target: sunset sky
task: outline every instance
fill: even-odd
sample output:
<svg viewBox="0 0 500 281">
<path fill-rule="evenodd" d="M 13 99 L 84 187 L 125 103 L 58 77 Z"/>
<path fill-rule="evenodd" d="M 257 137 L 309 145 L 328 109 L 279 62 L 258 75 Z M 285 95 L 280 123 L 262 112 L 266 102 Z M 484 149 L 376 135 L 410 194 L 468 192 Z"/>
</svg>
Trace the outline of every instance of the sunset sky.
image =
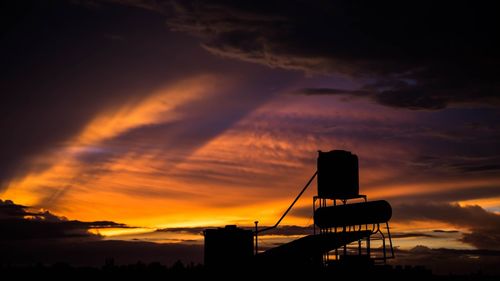
<svg viewBox="0 0 500 281">
<path fill-rule="evenodd" d="M 478 250 L 500 250 L 500 141 L 499 10 L 466 1 L 395 1 L 390 4 L 370 3 L 357 6 L 348 1 L 177 1 L 121 0 L 27 1 L 2 1 L 0 132 L 0 206 L 19 206 L 24 219 L 95 221 L 109 221 L 103 228 L 85 224 L 82 230 L 103 235 L 100 239 L 187 243 L 201 241 L 200 228 L 230 224 L 251 227 L 256 219 L 262 225 L 273 225 L 315 171 L 317 150 L 344 149 L 359 155 L 360 191 L 371 199 L 386 199 L 392 204 L 395 245 L 406 251 L 418 245 L 433 249 Z M 317 187 L 315 181 L 282 225 L 306 228 L 312 224 L 311 203 Z M 0 213 L 0 219 L 10 218 L 11 214 Z M 41 213 L 33 218 L 27 213 Z"/>
</svg>

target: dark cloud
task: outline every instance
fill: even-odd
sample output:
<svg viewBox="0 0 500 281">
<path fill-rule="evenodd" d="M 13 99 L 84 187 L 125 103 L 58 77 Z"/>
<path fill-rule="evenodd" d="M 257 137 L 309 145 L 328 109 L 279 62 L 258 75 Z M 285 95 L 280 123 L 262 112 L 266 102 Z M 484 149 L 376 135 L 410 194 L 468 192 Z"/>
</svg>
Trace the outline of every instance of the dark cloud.
<svg viewBox="0 0 500 281">
<path fill-rule="evenodd" d="M 405 238 L 422 237 L 435 238 L 436 236 L 430 234 L 424 233 L 414 232 L 410 232 L 412 233 L 393 233 L 391 236 L 391 237 L 396 239 L 401 238 Z"/>
<path fill-rule="evenodd" d="M 432 220 L 445 221 L 457 225 L 475 227 L 498 225 L 500 224 L 500 215 L 489 212 L 477 205 L 471 206 L 465 206 L 463 207 L 457 204 L 446 204 L 430 203 L 424 204 L 418 203 L 420 204 L 398 204 L 394 206 L 394 219 L 399 220 Z"/>
<path fill-rule="evenodd" d="M 350 95 L 357 96 L 364 96 L 369 94 L 369 92 L 361 90 L 345 90 L 341 89 L 325 88 L 305 88 L 295 93 L 297 94 L 301 94 L 310 96 L 319 95 L 343 95 L 352 96 Z"/>
<path fill-rule="evenodd" d="M 448 223 L 459 227 L 468 228 L 471 232 L 463 234 L 462 241 L 481 249 L 500 249 L 500 215 L 488 211 L 476 205 L 472 206 L 461 206 L 457 204 L 437 203 L 421 203 L 417 204 L 398 204 L 393 206 L 394 221 L 438 221 Z"/>
<path fill-rule="evenodd" d="M 454 173 L 477 173 L 488 172 L 495 173 L 500 170 L 500 155 L 493 155 L 489 156 L 485 155 L 463 155 L 443 157 L 426 155 L 428 156 L 421 156 L 414 160 L 413 164 L 429 169 L 436 169 L 447 170 Z"/>
<path fill-rule="evenodd" d="M 496 74 L 499 63 L 499 31 L 500 21 L 495 4 L 479 3 L 475 1 L 392 1 L 359 3 L 350 1 L 254 1 L 247 3 L 221 0 L 213 1 L 112 1 L 158 11 L 167 15 L 167 23 L 170 29 L 196 35 L 202 38 L 204 48 L 216 55 L 267 65 L 271 67 L 305 71 L 311 73 L 343 73 L 368 80 L 359 92 L 318 89 L 309 89 L 304 93 L 359 95 L 369 97 L 383 105 L 412 109 L 440 109 L 453 104 L 486 104 L 496 106 L 500 104 L 499 94 L 500 88 Z"/>
<path fill-rule="evenodd" d="M 15 240 L 38 239 L 45 239 L 49 238 L 54 239 L 82 237 L 85 238 L 98 238 L 98 236 L 89 232 L 90 229 L 113 228 L 130 228 L 127 225 L 110 221 L 103 221 L 85 222 L 74 220 L 68 220 L 67 218 L 57 216 L 47 211 L 40 212 L 28 211 L 26 206 L 18 205 L 10 200 L 0 200 L 0 226 L 2 230 L 0 233 L 0 240 Z"/>
<path fill-rule="evenodd" d="M 262 233 L 262 235 L 280 235 L 287 236 L 306 235 L 313 234 L 313 229 L 311 225 L 306 227 L 302 226 L 288 225 L 284 225 L 271 230 Z M 155 231 L 162 232 L 182 233 L 195 234 L 201 234 L 205 229 L 212 228 L 217 228 L 212 226 L 208 226 L 204 227 L 189 227 L 169 228 L 159 229 Z M 255 227 L 242 227 L 240 228 L 251 230 L 255 230 Z M 259 226 L 260 230 L 268 227 L 266 226 Z"/>
<path fill-rule="evenodd" d="M 407 265 L 421 265 L 432 270 L 436 274 L 468 274 L 480 271 L 484 274 L 500 274 L 500 271 L 497 265 L 500 261 L 500 251 L 494 250 L 466 250 L 439 248 L 435 249 L 421 245 L 419 245 L 409 250 L 395 249 L 396 259 L 389 262 L 392 264 Z"/>
<path fill-rule="evenodd" d="M 171 265 L 177 260 L 181 260 L 186 263 L 193 262 L 200 263 L 202 259 L 202 245 L 172 244 L 160 244 L 149 242 L 135 242 L 103 240 L 100 236 L 89 233 L 88 229 L 99 228 L 129 228 L 125 225 L 109 221 L 82 222 L 59 217 L 47 211 L 41 212 L 28 211 L 26 206 L 19 205 L 9 200 L 0 200 L 0 247 L 3 251 L 0 255 L 0 264 L 10 264 L 25 265 L 41 263 L 52 264 L 63 261 L 72 265 L 99 266 L 103 265 L 106 259 L 113 258 L 117 264 L 132 264 L 138 262 L 158 262 Z"/>
<path fill-rule="evenodd" d="M 399 196 L 390 197 L 391 202 L 397 203 L 412 202 L 443 202 L 447 203 L 461 201 L 478 199 L 491 198 L 495 198 L 500 196 L 500 187 L 495 185 L 491 186 L 483 186 L 439 191 L 423 192 L 423 193 Z"/>
<path fill-rule="evenodd" d="M 184 227 L 168 228 L 158 229 L 155 231 L 160 232 L 166 232 L 179 233 L 198 234 L 202 234 L 205 229 L 209 228 L 213 228 L 215 227 L 208 226 L 206 227 Z"/>
<path fill-rule="evenodd" d="M 18 218 L 22 218 L 28 213 L 24 210 L 28 207 L 21 205 L 15 204 L 14 202 L 10 200 L 6 200 L 4 201 L 0 199 L 0 219 Z"/>
<path fill-rule="evenodd" d="M 461 241 L 475 246 L 480 249 L 500 249 L 500 227 L 496 226 L 483 226 L 483 228 L 475 229 L 470 233 L 465 233 L 462 238 Z"/>
<path fill-rule="evenodd" d="M 456 230 L 444 230 L 436 229 L 438 230 L 433 230 L 433 232 L 440 233 L 457 233 L 460 231 Z"/>
<path fill-rule="evenodd" d="M 297 92 L 298 94 L 311 95 L 332 95 L 356 98 L 369 98 L 380 104 L 387 106 L 398 108 L 405 108 L 415 110 L 427 109 L 428 110 L 437 110 L 447 107 L 449 100 L 454 100 L 454 97 L 447 98 L 438 95 L 434 96 L 428 95 L 429 89 L 418 89 L 414 86 L 407 85 L 404 89 L 393 89 L 392 86 L 386 87 L 382 85 L 375 86 L 370 84 L 368 87 L 358 90 L 346 90 L 330 88 L 305 88 Z M 384 88 L 389 88 L 392 90 L 378 90 Z"/>
</svg>

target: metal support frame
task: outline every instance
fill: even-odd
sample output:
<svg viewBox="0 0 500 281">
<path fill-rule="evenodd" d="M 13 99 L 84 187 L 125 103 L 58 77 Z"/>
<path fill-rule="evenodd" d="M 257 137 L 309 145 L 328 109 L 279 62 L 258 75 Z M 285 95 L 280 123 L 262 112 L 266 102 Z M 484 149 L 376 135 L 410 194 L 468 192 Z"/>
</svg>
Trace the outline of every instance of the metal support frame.
<svg viewBox="0 0 500 281">
<path fill-rule="evenodd" d="M 394 258 L 394 253 L 391 234 L 390 233 L 389 224 L 387 221 L 385 224 L 387 232 L 387 237 L 383 232 L 379 224 L 373 224 L 370 226 L 367 224 L 364 225 L 364 229 L 372 233 L 366 239 L 366 255 L 373 260 L 382 260 L 385 265 L 387 259 Z M 367 195 L 360 195 L 352 198 L 321 198 L 317 196 L 313 196 L 313 213 L 319 208 L 326 207 L 329 205 L 327 200 L 331 200 L 331 206 L 337 206 L 337 199 L 343 205 L 347 204 L 349 200 L 362 198 L 367 203 Z M 372 257 L 371 246 L 371 236 L 378 233 L 381 235 L 383 257 Z M 319 234 L 329 233 L 334 232 L 334 233 L 341 232 L 360 231 L 363 229 L 363 225 L 344 225 L 339 231 L 338 227 L 328 228 L 319 228 Z M 323 255 L 324 266 L 331 260 L 328 252 Z M 362 255 L 362 241 L 361 238 L 358 242 L 358 255 Z M 348 254 L 347 249 L 347 244 L 342 247 L 342 255 L 345 256 Z M 386 239 L 388 239 L 391 256 L 387 256 L 387 250 Z M 335 260 L 339 260 L 340 256 L 338 247 L 335 251 Z M 316 224 L 314 221 L 313 230 L 314 234 L 316 234 Z M 319 204 L 315 203 L 319 200 Z"/>
<path fill-rule="evenodd" d="M 368 224 L 365 224 L 365 230 L 372 232 L 366 239 L 366 254 L 370 259 L 377 260 L 381 260 L 385 263 L 387 259 L 394 258 L 394 253 L 391 234 L 390 235 L 389 223 L 386 221 L 387 238 L 389 241 L 389 245 L 391 253 L 391 257 L 387 257 L 386 248 L 386 237 L 382 231 L 381 232 L 380 224 L 374 224 L 369 228 Z M 293 207 L 298 200 L 310 185 L 318 173 L 316 170 L 315 172 L 288 208 L 273 226 L 260 229 L 258 229 L 258 221 L 255 221 L 255 228 L 254 232 L 255 238 L 255 255 L 258 255 L 258 234 L 267 231 L 277 228 L 281 222 Z M 367 203 L 367 195 L 359 195 L 351 198 L 321 198 L 317 196 L 313 197 L 312 208 L 313 206 L 313 214 L 317 210 L 316 201 L 319 201 L 319 208 L 326 207 L 328 206 L 328 200 L 332 200 L 332 206 L 337 206 L 337 200 L 339 200 L 342 205 L 346 205 L 348 200 L 358 199 L 362 198 Z M 371 258 L 371 236 L 377 233 L 381 234 L 383 257 L 379 258 Z M 341 227 L 341 232 L 357 231 L 362 231 L 363 225 L 345 225 Z M 338 233 L 338 227 L 334 227 L 332 228 L 319 228 L 319 234 Z M 329 252 L 325 252 L 322 258 L 324 266 L 330 261 Z M 358 242 L 358 255 L 362 256 L 362 238 Z M 343 256 L 347 256 L 347 244 L 343 246 Z M 340 258 L 337 247 L 335 250 L 335 261 Z M 313 224 L 313 232 L 316 236 L 316 221 Z"/>
</svg>

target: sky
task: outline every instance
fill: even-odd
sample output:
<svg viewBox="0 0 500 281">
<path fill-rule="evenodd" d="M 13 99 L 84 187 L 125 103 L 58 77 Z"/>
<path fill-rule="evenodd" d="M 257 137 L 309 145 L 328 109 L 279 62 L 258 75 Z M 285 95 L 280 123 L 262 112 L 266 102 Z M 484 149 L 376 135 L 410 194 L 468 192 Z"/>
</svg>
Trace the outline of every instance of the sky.
<svg viewBox="0 0 500 281">
<path fill-rule="evenodd" d="M 430 256 L 460 257 L 458 262 L 486 268 L 500 258 L 500 143 L 499 20 L 498 9 L 471 1 L 394 1 L 357 4 L 350 1 L 250 1 L 55 0 L 23 1 L 2 1 L 0 112 L 0 220 L 3 242 L 13 248 L 2 258 L 21 257 L 29 244 L 43 250 L 49 243 L 94 243 L 97 250 L 127 245 L 133 254 L 172 260 L 174 254 L 199 261 L 202 228 L 234 224 L 250 227 L 257 219 L 261 225 L 273 225 L 315 171 L 317 150 L 348 149 L 359 156 L 360 191 L 371 200 L 387 199 L 393 207 L 392 227 L 401 261 L 422 261 Z M 315 182 L 283 223 L 282 231 L 268 237 L 269 245 L 304 234 L 312 225 L 311 202 L 316 190 Z M 40 229 L 40 235 L 20 230 Z"/>
</svg>

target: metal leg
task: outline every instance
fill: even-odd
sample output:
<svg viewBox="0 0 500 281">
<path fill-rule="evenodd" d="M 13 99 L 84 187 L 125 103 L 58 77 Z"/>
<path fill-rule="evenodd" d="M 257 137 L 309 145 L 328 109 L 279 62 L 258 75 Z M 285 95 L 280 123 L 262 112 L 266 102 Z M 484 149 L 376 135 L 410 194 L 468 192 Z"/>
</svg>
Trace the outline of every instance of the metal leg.
<svg viewBox="0 0 500 281">
<path fill-rule="evenodd" d="M 382 237 L 382 243 L 383 259 L 384 265 L 386 262 L 387 257 L 386 252 L 386 248 L 385 237 L 382 231 L 381 232 L 379 228 L 379 231 Z"/>
<path fill-rule="evenodd" d="M 368 258 L 371 258 L 371 254 L 370 243 L 370 237 L 372 236 L 368 236 L 366 239 L 367 247 L 367 254 Z"/>
<path fill-rule="evenodd" d="M 392 238 L 390 232 L 389 224 L 390 223 L 386 222 L 386 225 L 388 236 L 389 241 L 390 245 L 391 254 L 391 258 L 394 258 L 394 252 L 392 242 Z"/>
</svg>

